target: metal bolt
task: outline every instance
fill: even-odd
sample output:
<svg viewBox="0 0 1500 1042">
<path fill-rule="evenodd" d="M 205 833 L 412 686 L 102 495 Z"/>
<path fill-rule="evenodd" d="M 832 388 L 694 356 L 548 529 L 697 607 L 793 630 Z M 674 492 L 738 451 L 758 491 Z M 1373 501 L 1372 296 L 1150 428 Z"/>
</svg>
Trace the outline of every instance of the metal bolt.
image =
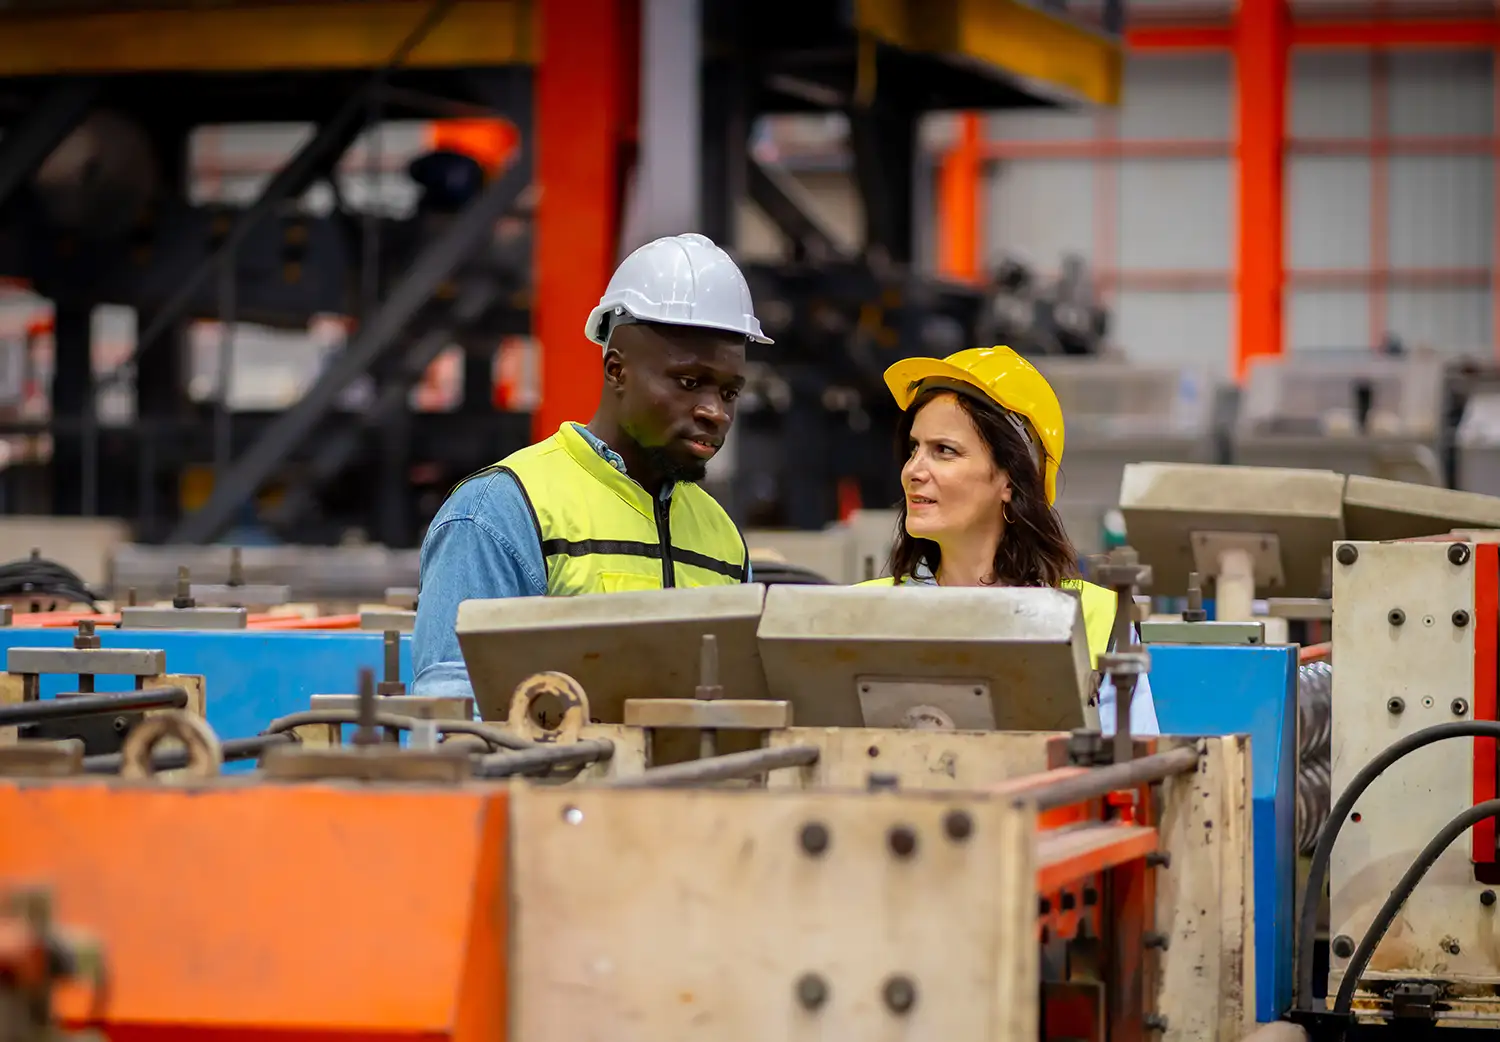
<svg viewBox="0 0 1500 1042">
<path fill-rule="evenodd" d="M 1200 576 L 1198 572 L 1189 572 L 1187 595 L 1188 606 L 1182 613 L 1182 619 L 1186 622 L 1199 622 L 1206 621 L 1207 615 L 1202 606 L 1202 593 Z"/>
<path fill-rule="evenodd" d="M 956 809 L 948 812 L 944 819 L 944 831 L 950 839 L 956 842 L 961 842 L 969 838 L 973 831 L 973 821 L 968 812 Z"/>
<path fill-rule="evenodd" d="M 1091 885 L 1086 885 L 1083 889 L 1082 894 L 1083 902 L 1086 907 L 1091 907 L 1097 904 L 1098 900 L 1098 892 L 1097 888 Z"/>
<path fill-rule="evenodd" d="M 900 858 L 908 858 L 915 853 L 917 846 L 917 837 L 915 833 L 909 826 L 903 825 L 892 826 L 888 833 L 888 844 L 893 854 Z"/>
<path fill-rule="evenodd" d="M 1451 955 L 1458 955 L 1461 950 L 1460 943 L 1455 939 L 1449 939 L 1439 946 L 1445 949 Z"/>
<path fill-rule="evenodd" d="M 1145 855 L 1144 861 L 1148 867 L 1170 868 L 1171 862 L 1171 856 L 1169 852 L 1163 851 L 1154 851 Z"/>
<path fill-rule="evenodd" d="M 800 844 L 803 850 L 808 854 L 815 857 L 825 853 L 831 840 L 827 827 L 817 822 L 811 822 L 804 825 L 800 834 Z"/>
<path fill-rule="evenodd" d="M 1148 931 L 1143 934 L 1143 944 L 1148 949 L 1169 950 L 1170 940 L 1167 935 L 1153 931 Z"/>
<path fill-rule="evenodd" d="M 1351 937 L 1347 935 L 1338 935 L 1331 941 L 1331 951 L 1338 958 L 1349 958 L 1354 954 L 1355 945 Z"/>
<path fill-rule="evenodd" d="M 1463 543 L 1453 543 L 1448 548 L 1447 555 L 1449 562 L 1456 566 L 1466 564 L 1470 558 L 1471 552 L 1469 546 Z"/>
<path fill-rule="evenodd" d="M 1496 903 L 1496 892 L 1492 889 L 1487 889 L 1481 892 L 1480 897 L 1481 904 L 1487 907 L 1493 907 Z"/>
<path fill-rule="evenodd" d="M 1388 700 L 1387 705 L 1388 712 L 1392 714 L 1399 714 L 1403 712 L 1405 707 L 1404 699 L 1398 697 L 1392 697 Z"/>
<path fill-rule="evenodd" d="M 1454 716 L 1464 716 L 1468 713 L 1469 705 L 1466 699 L 1462 698 L 1454 698 L 1449 706 Z"/>
<path fill-rule="evenodd" d="M 127 589 L 126 605 L 132 607 L 137 606 L 137 589 L 132 586 Z"/>
<path fill-rule="evenodd" d="M 195 602 L 191 595 L 190 588 L 190 576 L 189 569 L 185 566 L 178 566 L 175 594 L 172 607 L 180 609 L 195 607 Z"/>
<path fill-rule="evenodd" d="M 241 549 L 233 546 L 230 551 L 229 576 L 227 586 L 240 586 L 245 584 L 242 564 Z"/>
<path fill-rule="evenodd" d="M 1343 544 L 1338 547 L 1336 554 L 1336 558 L 1340 564 L 1348 566 L 1354 564 L 1358 557 L 1358 551 L 1356 547 L 1350 544 Z"/>
<path fill-rule="evenodd" d="M 1043 916 L 1050 914 L 1051 910 L 1051 903 L 1048 897 L 1043 896 L 1039 900 L 1039 914 Z"/>
<path fill-rule="evenodd" d="M 1145 1016 L 1143 1023 L 1146 1030 L 1164 1032 L 1169 1028 L 1169 1020 L 1166 1015 L 1158 1014 L 1149 1014 Z"/>
<path fill-rule="evenodd" d="M 373 670 L 363 666 L 359 671 L 358 688 L 358 725 L 352 741 L 355 746 L 367 746 L 380 744 L 382 740 L 376 724 L 375 684 Z"/>
<path fill-rule="evenodd" d="M 885 1003 L 892 1012 L 905 1015 L 916 1003 L 916 986 L 911 979 L 903 975 L 896 975 L 889 978 L 884 984 L 882 992 Z"/>
<path fill-rule="evenodd" d="M 101 640 L 97 634 L 94 621 L 90 619 L 79 619 L 77 625 L 77 633 L 74 638 L 73 645 L 75 649 L 97 649 L 101 647 Z"/>
<path fill-rule="evenodd" d="M 1403 610 L 1399 608 L 1394 608 L 1389 611 L 1387 616 L 1389 624 L 1393 626 L 1400 626 L 1404 624 L 1406 616 Z"/>
<path fill-rule="evenodd" d="M 1071 891 L 1063 891 L 1060 902 L 1062 910 L 1067 911 L 1072 911 L 1076 906 L 1076 899 L 1074 895 Z"/>
<path fill-rule="evenodd" d="M 1460 609 L 1454 611 L 1451 616 L 1452 624 L 1456 627 L 1462 628 L 1467 626 L 1470 621 L 1470 615 L 1466 610 Z"/>
<path fill-rule="evenodd" d="M 826 981 L 820 976 L 814 973 L 807 973 L 799 978 L 796 985 L 796 994 L 799 1002 L 807 1011 L 815 1010 L 823 1005 L 827 999 L 829 990 Z"/>
</svg>

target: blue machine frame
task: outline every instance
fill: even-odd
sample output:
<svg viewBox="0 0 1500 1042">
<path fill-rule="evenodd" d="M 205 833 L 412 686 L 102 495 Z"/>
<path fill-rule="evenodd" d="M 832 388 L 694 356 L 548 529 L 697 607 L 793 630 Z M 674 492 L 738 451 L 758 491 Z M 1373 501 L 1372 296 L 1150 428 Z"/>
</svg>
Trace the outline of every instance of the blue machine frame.
<svg viewBox="0 0 1500 1042">
<path fill-rule="evenodd" d="M 1150 679 L 1160 728 L 1163 734 L 1198 735 L 1248 734 L 1251 739 L 1253 857 L 1254 861 L 1256 1018 L 1261 1024 L 1278 1019 L 1291 1005 L 1293 988 L 1294 902 L 1296 881 L 1295 812 L 1298 649 L 1294 646 L 1151 645 Z"/>
</svg>

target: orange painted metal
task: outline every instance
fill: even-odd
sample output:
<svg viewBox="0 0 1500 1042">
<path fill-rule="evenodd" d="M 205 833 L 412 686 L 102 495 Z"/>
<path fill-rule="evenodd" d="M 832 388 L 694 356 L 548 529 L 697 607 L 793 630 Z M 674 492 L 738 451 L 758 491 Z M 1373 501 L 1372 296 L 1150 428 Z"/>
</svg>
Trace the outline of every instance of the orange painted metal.
<svg viewBox="0 0 1500 1042">
<path fill-rule="evenodd" d="M 979 230 L 981 226 L 981 137 L 980 116 L 974 112 L 958 115 L 957 139 L 943 159 L 939 176 L 938 212 L 939 216 L 940 273 L 955 280 L 972 281 L 979 277 Z"/>
<path fill-rule="evenodd" d="M 259 785 L 187 790 L 83 782 L 36 786 L 0 783 L 0 888 L 41 882 L 50 888 L 58 921 L 76 925 L 100 942 L 109 983 L 102 995 L 67 986 L 58 993 L 58 1010 L 71 1026 L 97 1025 L 114 1042 L 363 1040 L 502 1040 L 507 1036 L 507 799 L 503 791 L 339 788 L 332 785 Z"/>
<path fill-rule="evenodd" d="M 250 628 L 261 630 L 334 630 L 357 629 L 360 625 L 360 617 L 357 613 L 343 615 L 321 616 L 307 618 L 283 615 L 264 616 L 248 624 Z"/>
<path fill-rule="evenodd" d="M 541 0 L 536 5 L 543 56 L 535 72 L 537 181 L 541 189 L 536 218 L 534 332 L 541 346 L 541 401 L 532 421 L 534 439 L 552 435 L 565 420 L 587 422 L 595 411 L 602 379 L 599 348 L 584 337 L 584 322 L 603 292 L 617 261 L 623 193 L 636 112 L 639 20 L 638 0 Z"/>
<path fill-rule="evenodd" d="M 1287 119 L 1287 90 L 1290 20 L 1284 0 L 1262 0 L 1239 4 L 1235 42 L 1238 135 L 1237 316 L 1233 371 L 1242 380 L 1255 358 L 1281 356 L 1283 344 L 1285 138 Z"/>
<path fill-rule="evenodd" d="M 1069 884 L 1144 857 L 1158 848 L 1159 838 L 1156 828 L 1139 825 L 1099 823 L 1078 825 L 1039 833 L 1037 851 L 1038 891 L 1045 894 L 1054 892 Z"/>
</svg>

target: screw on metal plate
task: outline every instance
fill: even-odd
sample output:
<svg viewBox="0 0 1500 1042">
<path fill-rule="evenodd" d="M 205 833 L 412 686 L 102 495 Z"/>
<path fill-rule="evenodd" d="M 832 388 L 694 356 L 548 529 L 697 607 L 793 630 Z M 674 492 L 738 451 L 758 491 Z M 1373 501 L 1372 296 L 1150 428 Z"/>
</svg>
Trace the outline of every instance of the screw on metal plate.
<svg viewBox="0 0 1500 1042">
<path fill-rule="evenodd" d="M 1086 885 L 1083 889 L 1082 894 L 1083 902 L 1086 907 L 1091 907 L 1097 904 L 1099 895 L 1097 888 L 1091 885 Z"/>
<path fill-rule="evenodd" d="M 1388 613 L 1387 618 L 1390 625 L 1399 627 L 1404 624 L 1406 617 L 1404 611 L 1399 608 L 1392 608 Z"/>
<path fill-rule="evenodd" d="M 1451 618 L 1452 624 L 1456 627 L 1462 628 L 1467 626 L 1470 621 L 1470 615 L 1466 610 L 1460 609 L 1453 612 Z"/>
<path fill-rule="evenodd" d="M 812 856 L 819 856 L 825 852 L 830 844 L 830 835 L 826 826 L 818 822 L 811 822 L 804 825 L 800 832 L 799 841 L 802 848 L 806 853 Z"/>
<path fill-rule="evenodd" d="M 101 647 L 100 638 L 97 634 L 94 619 L 80 619 L 77 623 L 77 632 L 73 640 L 74 649 L 97 649 Z"/>
<path fill-rule="evenodd" d="M 193 608 L 196 603 L 191 594 L 190 572 L 186 566 L 178 566 L 175 595 L 172 602 L 174 608 L 180 609 Z"/>
<path fill-rule="evenodd" d="M 1331 942 L 1330 949 L 1336 957 L 1347 959 L 1353 955 L 1355 950 L 1355 945 L 1351 937 L 1347 935 L 1337 935 Z"/>
<path fill-rule="evenodd" d="M 376 708 L 373 671 L 367 667 L 359 669 L 358 692 L 358 725 L 351 744 L 358 746 L 370 746 L 380 744 L 382 739 L 376 724 Z"/>
<path fill-rule="evenodd" d="M 973 833 L 973 821 L 971 815 L 965 810 L 955 809 L 948 812 L 943 819 L 944 832 L 952 841 L 961 842 L 968 839 Z"/>
<path fill-rule="evenodd" d="M 1199 573 L 1195 571 L 1189 573 L 1187 592 L 1188 606 L 1182 613 L 1182 620 L 1186 622 L 1202 622 L 1207 620 L 1206 610 L 1202 607 L 1202 592 L 1201 579 Z"/>
<path fill-rule="evenodd" d="M 1060 906 L 1063 911 L 1072 911 L 1076 906 L 1077 901 L 1075 896 L 1070 890 L 1066 890 L 1061 893 L 1060 900 Z"/>
<path fill-rule="evenodd" d="M 1480 893 L 1480 903 L 1486 907 L 1493 907 L 1496 903 L 1497 898 L 1496 893 L 1493 889 L 1486 889 Z"/>
<path fill-rule="evenodd" d="M 1466 716 L 1469 710 L 1469 705 L 1466 699 L 1462 698 L 1454 698 L 1450 704 L 1450 709 L 1454 716 Z"/>
<path fill-rule="evenodd" d="M 905 859 L 915 855 L 918 843 L 916 833 L 909 825 L 896 825 L 889 829 L 887 839 L 889 848 L 896 857 Z"/>
<path fill-rule="evenodd" d="M 1403 712 L 1405 708 L 1405 700 L 1398 696 L 1392 696 L 1387 703 L 1387 709 L 1390 714 L 1399 714 Z"/>
<path fill-rule="evenodd" d="M 1464 543 L 1453 543 L 1448 547 L 1447 554 L 1448 559 L 1453 565 L 1460 566 L 1465 564 L 1469 561 L 1471 554 L 1469 546 Z"/>
<path fill-rule="evenodd" d="M 1104 750 L 1102 735 L 1098 730 L 1083 728 L 1073 730 L 1069 736 L 1067 750 L 1070 763 L 1074 766 L 1091 767 L 1099 764 Z"/>
<path fill-rule="evenodd" d="M 915 984 L 910 978 L 903 975 L 895 975 L 887 979 L 882 989 L 882 994 L 886 1005 L 893 1013 L 904 1014 L 910 1011 L 916 1003 L 917 993 Z"/>
<path fill-rule="evenodd" d="M 826 980 L 816 973 L 806 973 L 799 978 L 796 984 L 796 993 L 799 1003 L 806 1009 L 810 1011 L 820 1008 L 827 1001 L 829 990 Z"/>
<path fill-rule="evenodd" d="M 1356 547 L 1351 544 L 1346 543 L 1339 546 L 1335 555 L 1338 562 L 1343 565 L 1348 566 L 1352 565 L 1358 560 L 1358 551 Z"/>
<path fill-rule="evenodd" d="M 1165 934 L 1154 931 L 1148 931 L 1143 934 L 1143 945 L 1148 949 L 1168 950 L 1170 946 L 1170 938 Z"/>
<path fill-rule="evenodd" d="M 1044 916 L 1051 914 L 1051 903 L 1049 897 L 1043 896 L 1039 898 L 1039 915 Z"/>
</svg>

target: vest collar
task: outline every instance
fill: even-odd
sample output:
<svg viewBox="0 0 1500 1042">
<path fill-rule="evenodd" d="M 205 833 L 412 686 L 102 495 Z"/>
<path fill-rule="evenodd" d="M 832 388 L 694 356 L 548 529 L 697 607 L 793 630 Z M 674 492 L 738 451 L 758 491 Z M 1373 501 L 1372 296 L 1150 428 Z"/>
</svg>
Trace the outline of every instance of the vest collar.
<svg viewBox="0 0 1500 1042">
<path fill-rule="evenodd" d="M 585 435 L 580 426 L 568 420 L 560 426 L 556 437 L 569 456 L 597 480 L 646 517 L 654 520 L 655 514 L 651 496 L 641 485 L 607 460 Z M 663 488 L 663 500 L 670 495 L 671 484 Z M 608 447 L 598 442 L 607 452 Z"/>
</svg>

